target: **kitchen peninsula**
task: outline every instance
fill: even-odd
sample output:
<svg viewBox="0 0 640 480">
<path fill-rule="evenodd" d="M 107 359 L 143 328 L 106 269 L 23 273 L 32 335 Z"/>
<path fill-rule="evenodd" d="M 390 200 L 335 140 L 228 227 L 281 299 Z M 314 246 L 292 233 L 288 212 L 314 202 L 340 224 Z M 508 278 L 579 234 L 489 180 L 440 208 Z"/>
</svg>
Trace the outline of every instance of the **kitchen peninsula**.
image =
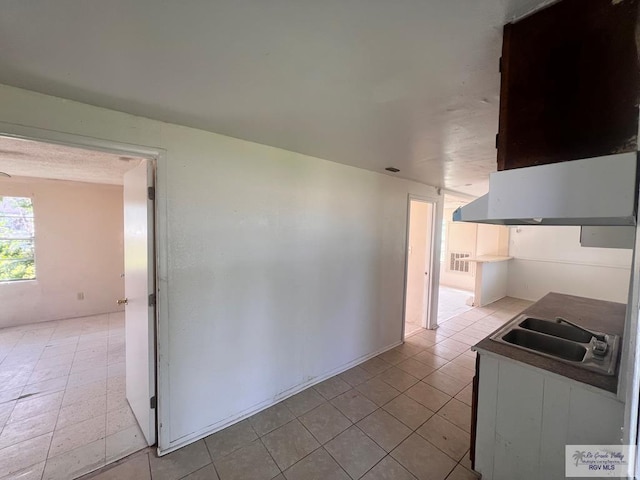
<svg viewBox="0 0 640 480">
<path fill-rule="evenodd" d="M 476 377 L 474 381 L 474 410 L 475 440 L 471 439 L 475 450 L 474 469 L 486 478 L 495 480 L 523 478 L 565 479 L 565 445 L 580 444 L 619 444 L 624 420 L 624 404 L 616 397 L 620 367 L 612 375 L 586 370 L 577 362 L 566 362 L 509 344 L 492 340 L 489 336 L 473 347 L 477 352 Z M 552 321 L 561 317 L 590 331 L 617 335 L 622 339 L 626 308 L 623 304 L 554 293 L 550 293 L 522 312 L 525 316 Z"/>
</svg>

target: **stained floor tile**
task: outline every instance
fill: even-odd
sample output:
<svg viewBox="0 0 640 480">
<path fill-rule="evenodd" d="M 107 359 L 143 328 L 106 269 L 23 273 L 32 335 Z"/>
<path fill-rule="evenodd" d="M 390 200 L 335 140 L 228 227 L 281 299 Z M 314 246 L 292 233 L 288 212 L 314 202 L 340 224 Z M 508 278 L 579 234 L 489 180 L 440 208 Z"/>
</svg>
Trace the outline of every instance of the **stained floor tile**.
<svg viewBox="0 0 640 480">
<path fill-rule="evenodd" d="M 312 410 L 326 401 L 324 397 L 323 397 L 312 388 L 307 388 L 301 392 L 285 400 L 284 403 L 294 415 L 297 417 Z"/>
<path fill-rule="evenodd" d="M 365 480 L 414 480 L 417 478 L 390 456 L 387 456 L 371 469 L 362 479 Z"/>
<path fill-rule="evenodd" d="M 458 465 L 445 480 L 476 480 L 480 477 L 472 472 L 461 465 Z"/>
<path fill-rule="evenodd" d="M 417 428 L 430 418 L 435 413 L 419 403 L 405 395 L 401 395 L 382 407 L 382 408 L 413 430 Z"/>
<path fill-rule="evenodd" d="M 427 376 L 422 381 L 453 397 L 460 392 L 468 383 L 468 381 L 455 378 L 445 374 L 440 370 L 437 371 Z"/>
<path fill-rule="evenodd" d="M 9 423 L 2 430 L 0 437 L 0 449 L 14 445 L 24 441 L 53 431 L 57 420 L 57 412 L 53 411 L 49 411 L 20 421 Z"/>
<path fill-rule="evenodd" d="M 382 406 L 400 394 L 400 392 L 388 384 L 377 378 L 374 378 L 366 382 L 357 386 L 356 389 L 377 405 Z"/>
<path fill-rule="evenodd" d="M 419 382 L 405 392 L 406 395 L 429 409 L 433 411 L 437 411 L 449 401 L 452 397 L 423 382 Z"/>
<path fill-rule="evenodd" d="M 376 377 L 402 393 L 419 381 L 417 378 L 396 367 L 392 367 Z"/>
<path fill-rule="evenodd" d="M 150 455 L 150 465 L 153 480 L 176 480 L 185 476 L 211 463 L 211 459 L 208 452 L 204 441 L 200 440 L 161 457 L 154 455 Z"/>
<path fill-rule="evenodd" d="M 147 442 L 137 423 L 124 430 L 119 431 L 106 437 L 106 462 L 109 463 L 122 458 L 134 452 L 138 451 L 147 447 Z"/>
<path fill-rule="evenodd" d="M 52 435 L 53 434 L 49 433 L 44 435 L 24 441 L 14 445 L 2 449 L 0 457 L 0 478 L 7 476 L 35 464 L 42 462 L 46 459 Z"/>
<path fill-rule="evenodd" d="M 290 421 L 295 418 L 292 412 L 283 403 L 279 403 L 249 418 L 249 422 L 259 437 L 262 436 Z"/>
<path fill-rule="evenodd" d="M 262 442 L 269 452 L 281 470 L 285 470 L 320 446 L 320 445 L 301 423 L 297 420 L 293 420 L 262 438 Z"/>
<path fill-rule="evenodd" d="M 45 461 L 39 463 L 26 468 L 26 469 L 18 471 L 0 479 L 1 480 L 41 480 L 45 465 Z"/>
<path fill-rule="evenodd" d="M 322 405 L 302 416 L 299 419 L 318 441 L 320 444 L 324 444 L 351 426 L 352 422 L 337 409 L 332 405 L 327 403 Z"/>
<path fill-rule="evenodd" d="M 337 408 L 352 422 L 356 422 L 363 418 L 377 409 L 376 404 L 354 389 L 355 390 L 350 390 L 335 398 L 330 403 Z"/>
<path fill-rule="evenodd" d="M 338 375 L 322 382 L 318 384 L 313 387 L 316 391 L 326 399 L 329 400 L 351 389 L 351 386 L 343 380 L 339 376 Z"/>
<path fill-rule="evenodd" d="M 256 440 L 251 444 L 240 449 L 224 457 L 214 460 L 215 467 L 221 480 L 244 480 L 248 479 L 257 480 L 270 480 L 281 472 L 260 440 Z"/>
<path fill-rule="evenodd" d="M 244 420 L 235 424 L 205 438 L 205 442 L 212 458 L 222 457 L 230 453 L 251 443 L 258 438 L 258 437 L 248 420 Z"/>
<path fill-rule="evenodd" d="M 390 455 L 410 472 L 420 480 L 444 480 L 456 465 L 456 462 L 418 435 L 413 434 L 397 447 Z"/>
<path fill-rule="evenodd" d="M 381 373 L 391 367 L 391 364 L 379 358 L 375 357 L 359 365 L 363 369 L 372 375 L 377 375 Z"/>
<path fill-rule="evenodd" d="M 126 479 L 139 480 L 151 480 L 150 468 L 148 454 L 146 454 L 134 456 L 121 464 L 117 465 L 112 468 L 93 477 L 92 480 L 122 480 Z"/>
<path fill-rule="evenodd" d="M 460 428 L 467 432 L 471 432 L 471 407 L 460 401 L 452 398 L 438 413 L 438 414 Z"/>
<path fill-rule="evenodd" d="M 339 375 L 339 377 L 353 387 L 354 387 L 368 380 L 374 376 L 362 368 L 357 366 L 346 371 Z"/>
<path fill-rule="evenodd" d="M 97 469 L 105 465 L 105 439 L 103 438 L 94 442 L 90 443 L 48 459 L 43 474 L 43 480 L 60 480 L 74 478 Z"/>
<path fill-rule="evenodd" d="M 457 462 L 461 460 L 470 447 L 470 435 L 466 432 L 436 414 L 418 429 L 417 433 L 434 445 L 440 450 L 445 453 Z"/>
<path fill-rule="evenodd" d="M 20 421 L 38 415 L 51 411 L 59 410 L 64 393 L 65 392 L 62 391 L 43 396 L 34 398 L 28 398 L 17 402 L 14 407 L 8 422 Z"/>
<path fill-rule="evenodd" d="M 186 476 L 181 480 L 219 480 L 217 473 L 213 464 L 211 464 L 198 470 Z"/>
<path fill-rule="evenodd" d="M 351 480 L 345 472 L 335 460 L 328 454 L 324 448 L 320 448 L 297 463 L 284 472 L 286 480 Z"/>
<path fill-rule="evenodd" d="M 356 426 L 352 426 L 344 432 L 325 445 L 326 449 L 331 455 L 352 478 L 359 478 L 363 475 L 386 455 L 385 451 L 358 428 Z"/>
<path fill-rule="evenodd" d="M 409 374 L 419 379 L 424 378 L 435 370 L 434 368 L 424 364 L 415 359 L 415 356 L 396 365 L 397 368 L 404 371 Z"/>
<path fill-rule="evenodd" d="M 48 457 L 54 457 L 68 451 L 73 450 L 87 444 L 106 437 L 105 428 L 105 416 L 102 415 L 77 423 L 55 431 L 54 433 Z"/>
<path fill-rule="evenodd" d="M 454 398 L 464 403 L 469 406 L 473 405 L 472 404 L 472 396 L 473 392 L 472 385 L 468 385 L 468 386 L 458 393 Z"/>
<path fill-rule="evenodd" d="M 412 430 L 384 410 L 379 409 L 356 424 L 357 426 L 385 450 L 389 452 L 395 448 L 399 444 L 412 433 Z"/>
</svg>

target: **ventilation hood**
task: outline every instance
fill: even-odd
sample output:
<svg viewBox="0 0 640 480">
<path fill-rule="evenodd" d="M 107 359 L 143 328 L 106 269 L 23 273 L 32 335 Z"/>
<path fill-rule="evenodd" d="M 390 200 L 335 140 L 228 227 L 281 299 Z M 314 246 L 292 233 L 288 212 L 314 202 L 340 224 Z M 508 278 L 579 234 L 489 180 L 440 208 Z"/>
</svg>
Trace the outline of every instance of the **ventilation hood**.
<svg viewBox="0 0 640 480">
<path fill-rule="evenodd" d="M 453 215 L 454 221 L 508 225 L 569 225 L 592 226 L 636 226 L 637 196 L 637 152 L 605 156 L 502 171 L 490 175 L 489 193 L 456 210 Z"/>
</svg>

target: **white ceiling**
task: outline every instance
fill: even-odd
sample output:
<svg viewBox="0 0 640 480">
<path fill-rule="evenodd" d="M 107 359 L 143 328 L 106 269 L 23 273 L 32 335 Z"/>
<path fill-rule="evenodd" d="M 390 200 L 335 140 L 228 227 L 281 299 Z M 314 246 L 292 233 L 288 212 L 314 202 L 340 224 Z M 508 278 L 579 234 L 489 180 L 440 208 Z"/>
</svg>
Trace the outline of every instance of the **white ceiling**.
<svg viewBox="0 0 640 480">
<path fill-rule="evenodd" d="M 501 25 L 549 0 L 205 0 L 185 2 L 159 2 L 155 0 L 28 0 L 5 0 L 0 18 L 0 82 L 104 107 L 221 133 L 376 171 L 392 165 L 401 169 L 399 176 L 472 194 L 484 194 L 488 173 L 495 170 L 495 134 L 497 130 Z"/>
<path fill-rule="evenodd" d="M 122 185 L 125 172 L 137 166 L 141 162 L 139 158 L 126 157 L 108 153 L 77 148 L 0 136 L 0 171 L 15 177 L 32 177 L 105 184 Z"/>
</svg>

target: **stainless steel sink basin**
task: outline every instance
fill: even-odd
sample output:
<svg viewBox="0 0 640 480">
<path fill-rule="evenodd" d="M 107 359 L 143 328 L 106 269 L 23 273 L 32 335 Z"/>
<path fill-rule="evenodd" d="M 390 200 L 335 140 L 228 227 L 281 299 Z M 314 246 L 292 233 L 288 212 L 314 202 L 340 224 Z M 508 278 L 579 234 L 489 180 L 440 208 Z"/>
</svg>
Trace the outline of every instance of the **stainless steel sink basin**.
<svg viewBox="0 0 640 480">
<path fill-rule="evenodd" d="M 575 362 L 582 362 L 587 352 L 587 348 L 580 344 L 569 341 L 559 338 L 552 337 L 523 329 L 514 329 L 505 334 L 502 338 L 505 342 L 539 352 L 563 359 Z"/>
<path fill-rule="evenodd" d="M 588 343 L 591 341 L 592 335 L 586 332 L 577 329 L 571 326 L 547 320 L 528 317 L 523 321 L 518 324 L 521 328 L 538 332 L 550 335 L 575 342 Z"/>
<path fill-rule="evenodd" d="M 503 343 L 543 356 L 555 359 L 575 366 L 607 375 L 614 375 L 620 346 L 620 338 L 616 335 L 611 335 L 598 332 L 590 332 L 577 325 L 561 323 L 567 321 L 560 319 L 553 320 L 536 318 L 521 314 L 492 335 L 489 339 Z"/>
</svg>

